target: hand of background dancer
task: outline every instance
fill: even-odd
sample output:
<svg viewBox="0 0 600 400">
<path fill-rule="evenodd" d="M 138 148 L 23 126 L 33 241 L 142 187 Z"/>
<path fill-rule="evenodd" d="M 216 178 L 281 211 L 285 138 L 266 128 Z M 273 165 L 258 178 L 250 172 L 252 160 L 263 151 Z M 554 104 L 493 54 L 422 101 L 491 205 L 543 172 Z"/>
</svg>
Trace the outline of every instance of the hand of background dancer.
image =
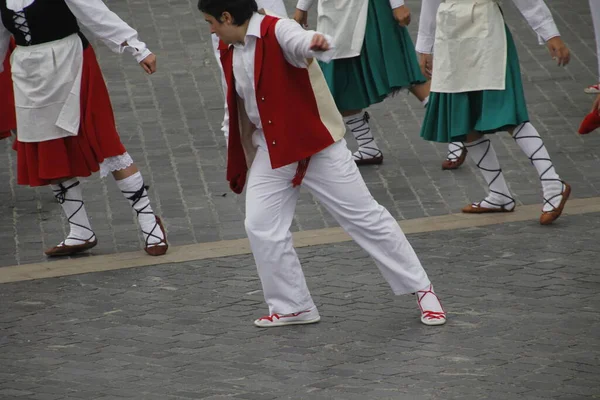
<svg viewBox="0 0 600 400">
<path fill-rule="evenodd" d="M 297 22 L 304 28 L 308 28 L 308 12 L 296 8 L 293 19 Z"/>
<path fill-rule="evenodd" d="M 140 62 L 141 67 L 145 70 L 145 72 L 151 75 L 152 74 L 156 72 L 156 57 L 154 54 L 150 54 L 150 55 Z"/>
<path fill-rule="evenodd" d="M 319 52 L 322 51 L 326 51 L 330 49 L 330 46 L 325 37 L 321 34 L 316 33 L 313 37 L 310 46 L 310 50 Z"/>
<path fill-rule="evenodd" d="M 398 23 L 400 26 L 404 27 L 409 25 L 411 21 L 411 14 L 409 8 L 405 6 L 401 6 L 394 9 L 393 10 L 393 14 L 395 19 Z"/>
<path fill-rule="evenodd" d="M 431 79 L 432 75 L 433 65 L 433 54 L 428 54 L 418 53 L 419 59 L 419 63 L 421 70 L 423 74 L 427 79 Z"/>
<path fill-rule="evenodd" d="M 570 59 L 570 51 L 560 37 L 557 36 L 547 41 L 547 46 L 550 53 L 553 59 L 557 61 L 558 66 L 565 66 L 569 63 Z"/>
</svg>

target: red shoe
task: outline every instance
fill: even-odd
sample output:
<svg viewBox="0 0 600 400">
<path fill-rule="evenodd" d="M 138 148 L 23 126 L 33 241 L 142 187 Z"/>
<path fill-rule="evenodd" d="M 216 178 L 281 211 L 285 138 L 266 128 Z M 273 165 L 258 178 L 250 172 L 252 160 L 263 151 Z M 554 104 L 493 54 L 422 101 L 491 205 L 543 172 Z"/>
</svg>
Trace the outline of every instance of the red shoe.
<svg viewBox="0 0 600 400">
<path fill-rule="evenodd" d="M 417 291 L 417 300 L 419 308 L 421 312 L 421 322 L 426 325 L 431 326 L 444 325 L 447 321 L 446 313 L 438 297 L 433 290 L 432 285 L 428 285 L 430 286 L 425 290 Z M 424 309 L 421 304 L 423 298 L 428 295 L 432 295 L 436 298 L 440 306 L 442 311 L 438 312 Z"/>
<path fill-rule="evenodd" d="M 599 94 L 600 92 L 600 84 L 594 84 L 584 89 L 584 92 L 588 94 Z"/>
<path fill-rule="evenodd" d="M 591 132 L 600 127 L 600 113 L 596 111 L 593 111 L 586 116 L 582 122 L 579 128 L 578 133 L 584 135 L 582 134 L 587 134 Z"/>
</svg>

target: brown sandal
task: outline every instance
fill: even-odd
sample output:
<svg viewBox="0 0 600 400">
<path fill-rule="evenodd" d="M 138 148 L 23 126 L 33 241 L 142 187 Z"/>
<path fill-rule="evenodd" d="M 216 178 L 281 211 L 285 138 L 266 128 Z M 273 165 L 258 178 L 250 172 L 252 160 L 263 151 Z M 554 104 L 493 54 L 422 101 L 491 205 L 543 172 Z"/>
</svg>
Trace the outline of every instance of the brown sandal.
<svg viewBox="0 0 600 400">
<path fill-rule="evenodd" d="M 468 151 L 466 147 L 463 147 L 462 150 L 461 154 L 457 159 L 453 160 L 451 160 L 447 159 L 442 162 L 442 170 L 454 170 L 459 168 L 465 162 L 467 153 Z"/>
<path fill-rule="evenodd" d="M 558 196 L 562 195 L 562 199 L 558 207 L 555 208 L 551 211 L 543 211 L 540 217 L 540 225 L 549 225 L 554 221 L 559 218 L 563 211 L 565 205 L 571 193 L 571 189 L 570 185 L 563 181 L 564 189 L 560 195 L 555 196 L 550 199 L 544 199 L 545 204 L 550 202 L 554 198 Z"/>
<path fill-rule="evenodd" d="M 151 232 L 143 232 L 146 236 L 145 249 L 146 253 L 152 256 L 161 256 L 167 253 L 168 247 L 167 238 L 165 230 L 160 217 L 156 216 L 156 223 L 154 227 Z M 153 233 L 157 226 L 162 231 L 163 237 L 161 238 Z M 157 243 L 153 244 L 149 244 L 148 241 L 151 236 L 161 240 Z"/>
<path fill-rule="evenodd" d="M 67 256 L 73 255 L 79 253 L 89 250 L 97 245 L 97 240 L 94 234 L 88 240 L 69 238 L 66 239 L 77 240 L 84 242 L 79 245 L 68 245 L 64 244 L 64 242 L 56 246 L 45 251 L 45 254 L 50 257 Z"/>
</svg>

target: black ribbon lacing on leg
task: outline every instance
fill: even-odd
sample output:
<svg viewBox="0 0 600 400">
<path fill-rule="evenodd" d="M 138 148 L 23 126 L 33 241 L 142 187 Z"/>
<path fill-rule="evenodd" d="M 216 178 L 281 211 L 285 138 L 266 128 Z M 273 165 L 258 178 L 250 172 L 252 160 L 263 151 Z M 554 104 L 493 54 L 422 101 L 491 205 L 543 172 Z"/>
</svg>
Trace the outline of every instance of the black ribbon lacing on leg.
<svg viewBox="0 0 600 400">
<path fill-rule="evenodd" d="M 555 199 L 563 195 L 563 190 L 562 190 L 564 183 L 562 180 L 555 178 L 546 178 L 545 176 L 550 170 L 554 168 L 551 158 L 537 157 L 536 158 L 536 154 L 541 151 L 544 147 L 543 141 L 539 135 L 535 135 L 519 136 L 522 131 L 524 127 L 528 123 L 522 123 L 513 134 L 513 138 L 517 144 L 519 140 L 528 139 L 538 139 L 540 143 L 539 147 L 528 157 L 532 165 L 535 167 L 535 161 L 548 161 L 550 164 L 547 169 L 542 172 L 539 176 L 540 182 L 547 182 L 556 181 L 561 183 L 561 192 L 548 198 L 543 195 L 543 207 L 545 207 L 548 203 L 553 209 L 557 209 L 551 202 Z"/>
<path fill-rule="evenodd" d="M 150 186 L 142 184 L 139 190 L 135 191 L 122 191 L 123 194 L 125 194 L 128 200 L 132 201 L 132 208 L 136 211 L 138 218 L 140 214 L 149 214 L 154 216 L 154 212 L 145 210 L 150 206 L 150 202 L 139 210 L 135 206 L 144 198 L 148 197 L 147 189 L 148 190 Z M 145 243 L 146 247 L 160 245 L 165 239 L 155 234 L 157 227 L 160 231 L 160 227 L 155 217 L 155 223 L 150 232 L 144 231 L 144 229 L 141 229 L 143 234 L 145 235 Z M 160 242 L 153 244 L 149 244 L 148 242 L 150 238 L 155 238 Z"/>
<path fill-rule="evenodd" d="M 458 160 L 461 156 L 463 151 L 465 151 L 465 144 L 462 142 L 451 142 L 449 145 L 448 150 L 447 159 L 454 162 Z M 452 145 L 453 146 L 455 147 L 451 149 Z"/>
<path fill-rule="evenodd" d="M 473 144 L 465 144 L 465 148 L 474 147 L 482 144 L 483 143 L 487 143 L 486 149 L 483 155 L 480 160 L 476 162 L 477 167 L 482 170 L 488 172 L 497 173 L 494 177 L 488 184 L 489 190 L 490 192 L 505 198 L 508 199 L 508 202 L 501 204 L 497 204 L 485 199 L 481 203 L 485 202 L 493 206 L 502 208 L 509 209 L 508 205 L 509 206 L 516 204 L 515 199 L 503 193 L 491 189 L 492 184 L 500 177 L 502 173 L 502 169 L 488 169 L 481 166 L 482 163 L 490 151 L 491 147 L 491 142 L 487 138 L 482 141 L 478 141 L 477 143 Z M 473 205 L 478 206 L 474 202 Z"/>
<path fill-rule="evenodd" d="M 71 202 L 79 203 L 79 207 L 70 215 L 68 215 L 67 220 L 69 224 L 79 227 L 91 232 L 91 236 L 87 239 L 76 238 L 68 236 L 66 240 L 72 240 L 83 241 L 87 242 L 94 238 L 95 234 L 91 229 L 86 226 L 73 222 L 72 219 L 79 211 L 83 209 L 84 205 L 83 200 L 79 200 L 67 198 L 67 194 L 69 190 L 79 185 L 81 183 L 78 181 L 66 187 L 61 183 L 58 184 L 59 188 L 57 191 L 53 189 L 54 195 L 59 204 L 63 205 L 66 201 Z M 66 243 L 63 240 L 62 244 Z"/>
<path fill-rule="evenodd" d="M 363 123 L 359 126 L 350 129 L 355 136 L 355 138 L 359 146 L 358 151 L 354 155 L 354 159 L 360 160 L 374 158 L 381 156 L 382 152 L 377 148 L 369 146 L 368 145 L 374 142 L 373 136 L 365 138 L 363 137 L 369 135 L 371 129 L 368 124 L 370 117 L 369 113 L 366 112 L 360 117 L 348 120 L 346 124 L 350 125 L 357 124 L 362 122 Z M 370 150 L 374 153 L 367 152 L 362 150 Z"/>
</svg>

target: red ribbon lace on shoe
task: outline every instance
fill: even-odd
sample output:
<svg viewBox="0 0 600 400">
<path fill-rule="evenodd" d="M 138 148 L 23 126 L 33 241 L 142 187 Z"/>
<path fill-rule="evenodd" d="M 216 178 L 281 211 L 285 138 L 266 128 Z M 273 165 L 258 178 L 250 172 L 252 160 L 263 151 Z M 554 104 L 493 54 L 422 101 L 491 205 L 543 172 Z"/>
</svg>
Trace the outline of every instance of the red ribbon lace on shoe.
<svg viewBox="0 0 600 400">
<path fill-rule="evenodd" d="M 437 295 L 431 290 L 432 286 L 430 284 L 429 290 L 417 291 L 417 298 L 419 307 L 423 316 L 427 319 L 446 319 L 446 314 Z M 438 312 L 426 310 L 423 310 L 421 303 L 422 299 L 428 294 L 431 294 L 437 298 L 443 311 L 442 312 Z"/>
<path fill-rule="evenodd" d="M 269 322 L 273 322 L 274 318 L 278 320 L 282 318 L 296 317 L 302 314 L 309 312 L 308 309 L 307 311 L 303 311 L 284 315 L 280 315 L 276 313 L 269 316 L 264 316 L 259 319 L 260 320 L 268 320 Z"/>
</svg>

